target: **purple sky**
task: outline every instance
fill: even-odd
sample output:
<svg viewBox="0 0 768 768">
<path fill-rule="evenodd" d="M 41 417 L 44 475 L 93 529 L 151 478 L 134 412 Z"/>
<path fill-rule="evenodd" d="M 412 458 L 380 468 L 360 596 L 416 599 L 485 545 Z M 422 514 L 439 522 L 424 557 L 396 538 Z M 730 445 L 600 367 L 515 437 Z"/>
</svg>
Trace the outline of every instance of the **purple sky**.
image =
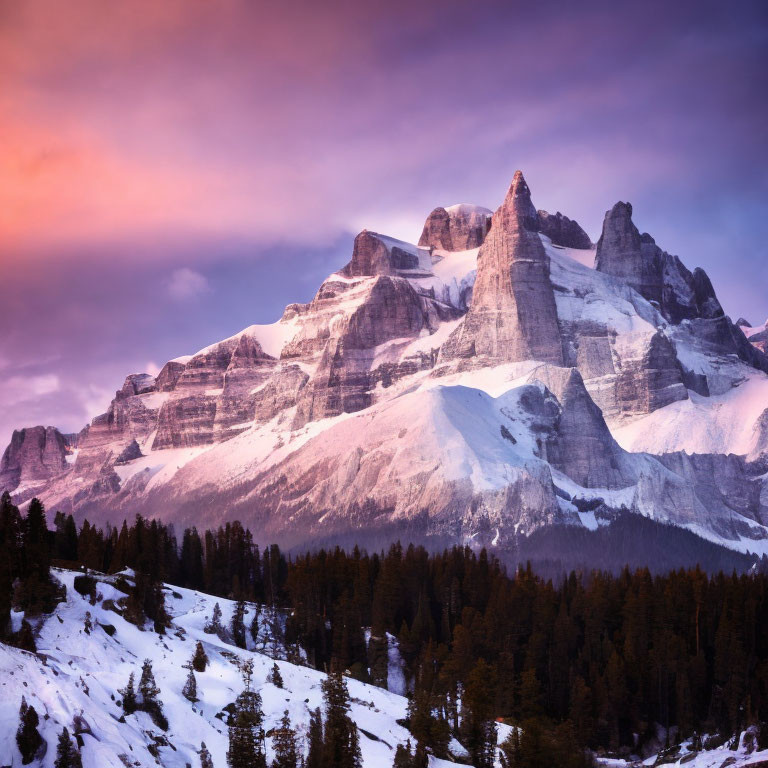
<svg viewBox="0 0 768 768">
<path fill-rule="evenodd" d="M 413 240 L 432 207 L 462 201 L 497 207 L 516 168 L 524 169 L 537 206 L 575 216 L 596 240 L 604 213 L 618 198 L 633 202 L 637 226 L 652 233 L 662 247 L 707 270 L 728 313 L 761 323 L 768 314 L 768 271 L 766 265 L 768 178 L 768 4 L 760 2 L 381 2 L 266 3 L 255 0 L 172 0 L 106 4 L 101 0 L 0 0 L 0 372 L 0 443 L 5 444 L 13 427 L 43 423 L 74 431 L 105 406 L 128 372 L 150 369 L 254 323 L 273 321 L 289 301 L 308 300 L 324 276 L 348 260 L 353 234 L 365 227 Z"/>
</svg>

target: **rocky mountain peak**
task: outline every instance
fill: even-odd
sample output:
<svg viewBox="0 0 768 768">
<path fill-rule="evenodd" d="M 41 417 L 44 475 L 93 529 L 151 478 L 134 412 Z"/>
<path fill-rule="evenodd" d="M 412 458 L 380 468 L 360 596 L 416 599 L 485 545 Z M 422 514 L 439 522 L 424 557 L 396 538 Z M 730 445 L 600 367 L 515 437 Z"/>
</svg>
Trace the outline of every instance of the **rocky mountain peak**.
<svg viewBox="0 0 768 768">
<path fill-rule="evenodd" d="M 68 441 L 55 427 L 36 426 L 14 431 L 11 440 L 0 461 L 0 489 L 5 488 L 14 489 L 21 484 L 35 484 L 49 479 L 63 472 L 67 467 L 66 457 L 68 452 Z"/>
<path fill-rule="evenodd" d="M 532 232 L 538 232 L 539 228 L 538 212 L 532 202 L 530 190 L 521 170 L 516 170 L 513 179 L 501 208 L 506 214 L 519 222 L 519 225 Z"/>
<path fill-rule="evenodd" d="M 534 359 L 559 365 L 563 363 L 562 342 L 559 331 L 554 295 L 549 273 L 549 260 L 538 233 L 538 214 L 531 200 L 530 191 L 521 171 L 517 170 L 505 199 L 493 216 L 490 231 L 478 254 L 477 274 L 471 307 L 461 326 L 452 335 L 441 351 L 443 359 L 478 356 L 507 361 Z"/>
<path fill-rule="evenodd" d="M 435 208 L 428 216 L 418 243 L 419 246 L 450 251 L 463 251 L 479 247 L 483 243 L 490 227 L 492 212 L 479 206 L 467 204 L 456 204 L 447 208 L 441 207 Z"/>
<path fill-rule="evenodd" d="M 640 234 L 632 220 L 633 209 L 631 203 L 618 201 L 605 215 L 601 236 L 597 244 L 596 269 L 622 277 L 626 275 L 618 273 L 627 272 L 635 265 L 632 259 L 639 253 L 642 243 Z"/>
</svg>

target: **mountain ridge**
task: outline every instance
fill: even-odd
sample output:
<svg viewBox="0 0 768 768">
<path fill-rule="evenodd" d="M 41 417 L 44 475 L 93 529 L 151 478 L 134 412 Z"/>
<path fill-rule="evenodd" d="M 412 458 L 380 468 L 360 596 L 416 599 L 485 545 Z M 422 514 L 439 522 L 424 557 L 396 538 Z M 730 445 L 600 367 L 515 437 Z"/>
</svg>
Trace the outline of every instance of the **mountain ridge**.
<svg viewBox="0 0 768 768">
<path fill-rule="evenodd" d="M 51 433 L 53 464 L 27 459 L 16 432 L 1 461 L 0 484 L 22 502 L 37 494 L 50 507 L 115 523 L 136 509 L 169 520 L 210 522 L 218 499 L 279 542 L 281 535 L 306 543 L 332 532 L 367 532 L 406 522 L 423 536 L 444 535 L 459 541 L 513 549 L 516 538 L 553 525 L 584 526 L 577 507 L 584 501 L 603 509 L 602 526 L 620 509 L 678 525 L 740 552 L 768 553 L 768 497 L 762 465 L 768 452 L 768 359 L 724 313 L 706 272 L 689 269 L 635 227 L 631 204 L 619 202 L 608 211 L 596 247 L 573 220 L 537 210 L 522 172 L 517 172 L 497 212 L 465 204 L 432 210 L 417 246 L 366 230 L 356 237 L 350 261 L 324 281 L 310 303 L 289 305 L 276 324 L 250 327 L 193 355 L 168 361 L 157 376 L 130 374 L 105 413 L 81 431 L 73 448 Z"/>
</svg>

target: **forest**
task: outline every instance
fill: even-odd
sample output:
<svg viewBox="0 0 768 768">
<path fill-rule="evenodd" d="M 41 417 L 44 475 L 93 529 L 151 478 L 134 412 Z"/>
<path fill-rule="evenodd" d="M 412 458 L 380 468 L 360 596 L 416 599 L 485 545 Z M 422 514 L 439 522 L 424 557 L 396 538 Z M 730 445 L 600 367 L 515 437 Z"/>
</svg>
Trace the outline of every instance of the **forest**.
<svg viewBox="0 0 768 768">
<path fill-rule="evenodd" d="M 283 648 L 302 648 L 309 665 L 386 687 L 389 644 L 396 639 L 409 683 L 409 724 L 416 755 L 400 754 L 400 766 L 416 765 L 425 750 L 442 755 L 452 735 L 459 735 L 479 768 L 487 766 L 493 724 L 499 720 L 523 726 L 523 742 L 506 744 L 505 759 L 509 767 L 537 766 L 540 755 L 563 753 L 559 766 L 588 764 L 580 747 L 620 754 L 658 736 L 660 725 L 669 742 L 693 736 L 725 740 L 748 725 L 768 721 L 768 577 L 762 574 L 707 574 L 696 568 L 654 575 L 645 567 L 619 573 L 571 572 L 557 579 L 542 579 L 527 566 L 510 573 L 490 552 L 457 546 L 435 554 L 419 547 L 396 544 L 385 551 L 323 549 L 289 557 L 276 546 L 258 547 L 249 531 L 236 522 L 202 532 L 190 527 L 178 536 L 171 527 L 139 517 L 118 527 L 101 529 L 86 522 L 78 529 L 72 517 L 57 513 L 49 530 L 43 506 L 34 499 L 23 516 L 5 493 L 0 508 L 0 639 L 33 650 L 34 640 L 28 624 L 12 634 L 9 611 L 23 607 L 29 614 L 50 611 L 61 596 L 49 574 L 52 565 L 114 574 L 129 566 L 137 572 L 129 607 L 138 623 L 149 619 L 160 633 L 168 626 L 160 584 L 164 582 L 266 607 L 285 615 Z"/>
</svg>

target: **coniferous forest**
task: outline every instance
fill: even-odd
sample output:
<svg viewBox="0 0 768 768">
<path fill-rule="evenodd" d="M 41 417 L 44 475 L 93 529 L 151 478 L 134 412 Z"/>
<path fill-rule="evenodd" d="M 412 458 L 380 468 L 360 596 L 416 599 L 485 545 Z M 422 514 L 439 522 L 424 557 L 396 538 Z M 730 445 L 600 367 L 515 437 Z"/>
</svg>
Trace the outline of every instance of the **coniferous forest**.
<svg viewBox="0 0 768 768">
<path fill-rule="evenodd" d="M 529 567 L 510 572 L 488 552 L 456 547 L 433 555 L 419 547 L 395 545 L 382 552 L 323 550 L 288 557 L 275 546 L 259 548 L 249 531 L 236 522 L 202 533 L 193 528 L 178 535 L 169 526 L 139 518 L 118 528 L 100 529 L 86 522 L 78 529 L 72 517 L 57 513 L 49 530 L 43 506 L 35 499 L 23 515 L 5 493 L 0 508 L 0 639 L 34 651 L 34 638 L 28 624 L 11 633 L 10 609 L 23 607 L 29 615 L 51 611 L 61 596 L 50 573 L 51 564 L 115 574 L 128 566 L 136 571 L 128 608 L 137 623 L 150 619 L 159 633 L 167 626 L 161 582 L 237 600 L 264 604 L 286 615 L 284 647 L 302 648 L 309 665 L 386 687 L 390 644 L 397 642 L 410 686 L 408 722 L 415 751 L 398 750 L 399 765 L 420 765 L 425 748 L 442 755 L 452 735 L 460 735 L 476 766 L 492 765 L 489 749 L 496 719 L 523 725 L 523 736 L 505 746 L 507 766 L 538 766 L 537 755 L 563 753 L 558 765 L 583 765 L 581 753 L 573 745 L 616 751 L 655 737 L 659 725 L 678 738 L 705 733 L 727 736 L 768 719 L 768 576 L 706 573 L 696 569 L 653 575 L 645 568 L 618 574 L 573 572 L 556 579 L 541 579 Z M 325 725 L 343 740 L 344 721 Z M 75 588 L 89 590 L 89 576 L 82 575 Z"/>
</svg>

